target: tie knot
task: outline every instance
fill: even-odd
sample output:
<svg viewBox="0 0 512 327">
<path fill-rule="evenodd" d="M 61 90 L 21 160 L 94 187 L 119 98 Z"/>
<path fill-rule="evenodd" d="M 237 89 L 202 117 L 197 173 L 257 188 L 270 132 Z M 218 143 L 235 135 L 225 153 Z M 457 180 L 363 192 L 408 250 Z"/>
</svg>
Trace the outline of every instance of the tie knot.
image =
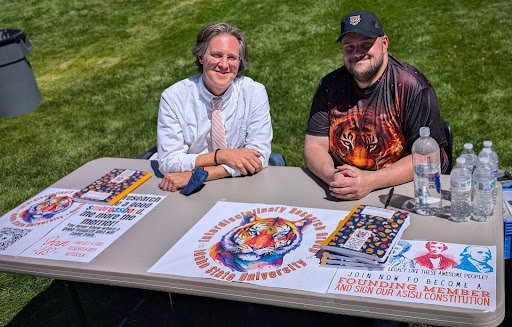
<svg viewBox="0 0 512 327">
<path fill-rule="evenodd" d="M 212 100 L 212 104 L 213 110 L 219 110 L 221 109 L 223 100 L 222 97 L 214 97 Z"/>
</svg>

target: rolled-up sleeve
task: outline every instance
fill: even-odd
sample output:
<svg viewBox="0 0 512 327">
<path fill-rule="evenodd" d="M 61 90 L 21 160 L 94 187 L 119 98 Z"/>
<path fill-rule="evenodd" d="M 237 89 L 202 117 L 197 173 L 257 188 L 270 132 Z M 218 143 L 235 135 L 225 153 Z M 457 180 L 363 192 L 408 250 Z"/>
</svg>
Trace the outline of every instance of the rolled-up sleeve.
<svg viewBox="0 0 512 327">
<path fill-rule="evenodd" d="M 160 99 L 157 129 L 158 157 L 159 168 L 162 173 L 171 173 L 189 171 L 195 168 L 195 162 L 198 154 L 188 154 L 189 146 L 185 143 L 184 134 L 182 123 L 184 121 L 171 95 L 165 90 Z"/>
</svg>

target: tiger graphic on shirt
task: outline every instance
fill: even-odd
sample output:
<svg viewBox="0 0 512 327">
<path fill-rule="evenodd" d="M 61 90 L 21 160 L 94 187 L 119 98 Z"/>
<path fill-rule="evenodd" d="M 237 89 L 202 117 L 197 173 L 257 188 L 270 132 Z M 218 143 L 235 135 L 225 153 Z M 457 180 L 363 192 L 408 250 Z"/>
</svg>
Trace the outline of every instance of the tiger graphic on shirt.
<svg viewBox="0 0 512 327">
<path fill-rule="evenodd" d="M 311 222 L 307 219 L 303 219 L 296 221 L 292 221 L 282 218 L 277 217 L 269 218 L 262 218 L 252 214 L 243 218 L 240 225 L 234 228 L 222 237 L 221 241 L 211 246 L 209 250 L 210 256 L 217 262 L 235 271 L 245 272 L 250 270 L 261 269 L 267 267 L 276 268 L 282 265 L 284 256 L 299 246 L 302 240 L 302 234 Z"/>
<path fill-rule="evenodd" d="M 397 161 L 407 153 L 404 147 L 406 143 L 405 139 L 399 128 L 398 124 L 391 120 L 387 115 L 383 114 L 377 116 L 374 108 L 367 107 L 362 109 L 356 106 L 344 112 L 340 112 L 335 108 L 331 109 L 330 121 L 329 146 L 330 151 L 334 158 L 341 164 L 345 163 L 359 168 L 365 170 L 377 170 L 388 166 Z"/>
</svg>

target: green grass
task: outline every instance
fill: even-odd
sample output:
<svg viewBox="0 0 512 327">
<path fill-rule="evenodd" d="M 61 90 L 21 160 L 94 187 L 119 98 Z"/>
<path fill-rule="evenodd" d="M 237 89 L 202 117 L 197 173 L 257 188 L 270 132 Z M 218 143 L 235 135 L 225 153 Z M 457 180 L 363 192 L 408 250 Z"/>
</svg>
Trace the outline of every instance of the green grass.
<svg viewBox="0 0 512 327">
<path fill-rule="evenodd" d="M 302 156 L 303 138 L 312 97 L 320 78 L 340 66 L 342 55 L 337 39 L 341 17 L 352 10 L 365 9 L 374 11 L 381 19 L 390 41 L 391 54 L 419 68 L 429 79 L 436 89 L 444 119 L 452 124 L 454 131 L 454 155 L 460 154 L 465 142 L 472 142 L 478 152 L 484 139 L 493 140 L 502 168 L 512 168 L 512 152 L 508 151 L 512 96 L 512 85 L 509 72 L 512 58 L 511 22 L 512 2 L 506 1 L 452 0 L 389 1 L 299 0 L 220 1 L 206 0 L 173 1 L 25 0 L 0 0 L 0 28 L 23 28 L 35 47 L 29 56 L 43 99 L 38 109 L 32 113 L 0 120 L 0 216 L 90 160 L 101 157 L 135 157 L 156 142 L 156 123 L 160 93 L 171 84 L 194 74 L 192 50 L 197 32 L 209 22 L 226 21 L 235 24 L 245 32 L 249 43 L 250 68 L 245 74 L 265 85 L 269 94 L 274 131 L 273 151 L 284 154 L 289 165 L 304 166 Z M 36 295 L 50 286 L 52 280 L 0 273 L 0 326 L 8 323 Z"/>
</svg>

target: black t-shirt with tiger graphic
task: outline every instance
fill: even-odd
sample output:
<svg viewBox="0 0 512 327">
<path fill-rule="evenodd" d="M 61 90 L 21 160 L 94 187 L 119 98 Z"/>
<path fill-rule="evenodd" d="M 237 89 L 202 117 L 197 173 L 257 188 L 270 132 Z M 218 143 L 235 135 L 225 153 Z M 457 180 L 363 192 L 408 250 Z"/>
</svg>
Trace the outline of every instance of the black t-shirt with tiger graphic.
<svg viewBox="0 0 512 327">
<path fill-rule="evenodd" d="M 330 73 L 321 80 L 314 96 L 306 133 L 315 136 L 328 136 L 330 153 L 334 160 L 336 166 L 346 163 L 364 170 L 377 170 L 388 166 L 411 153 L 412 144 L 419 136 L 419 129 L 423 126 L 430 127 L 431 135 L 438 143 L 441 149 L 442 172 L 446 172 L 448 165 L 447 156 L 443 148 L 448 145 L 442 123 L 437 97 L 431 84 L 419 70 L 389 55 L 388 65 L 382 76 L 371 86 L 365 89 L 359 88 L 353 77 L 344 66 Z"/>
</svg>

